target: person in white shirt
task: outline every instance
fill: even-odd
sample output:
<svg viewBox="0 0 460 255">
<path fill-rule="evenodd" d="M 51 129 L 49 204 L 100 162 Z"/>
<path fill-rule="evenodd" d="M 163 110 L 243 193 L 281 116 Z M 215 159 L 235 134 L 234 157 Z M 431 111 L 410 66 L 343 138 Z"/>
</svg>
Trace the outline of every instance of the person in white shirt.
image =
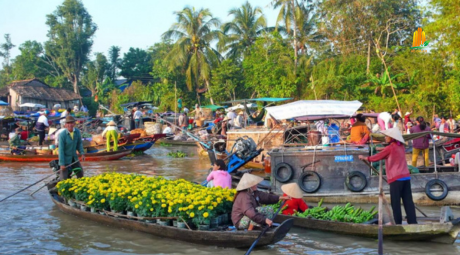
<svg viewBox="0 0 460 255">
<path fill-rule="evenodd" d="M 72 109 L 69 107 L 68 109 L 61 113 L 60 120 L 60 124 L 61 128 L 63 128 L 65 124 L 65 120 L 66 116 L 70 115 Z"/>
<path fill-rule="evenodd" d="M 162 133 L 167 135 L 171 135 L 172 134 L 172 130 L 169 123 L 168 124 L 167 122 L 166 127 L 163 131 Z"/>
<path fill-rule="evenodd" d="M 381 131 L 386 130 L 393 127 L 392 122 L 392 117 L 390 113 L 386 112 L 381 112 L 378 116 L 377 120 Z"/>
<path fill-rule="evenodd" d="M 76 114 L 79 110 L 78 106 L 76 105 L 74 105 L 73 110 Z"/>
<path fill-rule="evenodd" d="M 134 115 L 133 115 L 135 123 L 135 127 L 136 129 L 140 127 L 140 125 L 142 117 L 142 113 L 137 107 L 133 108 L 135 109 Z"/>
<path fill-rule="evenodd" d="M 64 131 L 66 130 L 65 125 L 65 119 L 64 121 L 64 125 L 62 125 L 62 127 L 54 133 L 55 135 L 54 134 L 55 138 L 55 143 L 54 143 L 56 147 L 57 148 L 59 144 L 59 134 Z"/>
<path fill-rule="evenodd" d="M 184 106 L 183 111 L 183 112 L 188 114 L 189 113 L 189 109 Z"/>
<path fill-rule="evenodd" d="M 119 132 L 116 124 L 112 119 L 108 124 L 107 122 L 107 126 L 102 133 L 102 137 L 104 137 L 104 135 L 106 135 L 107 151 L 108 152 L 110 152 L 110 143 L 113 139 L 113 151 L 117 151 L 118 149 L 118 132 Z"/>
<path fill-rule="evenodd" d="M 238 116 L 235 118 L 233 122 L 234 122 L 234 128 L 241 129 L 239 128 L 243 128 L 244 122 L 244 117 L 243 119 L 244 113 L 242 110 L 241 112 L 239 112 Z"/>
<path fill-rule="evenodd" d="M 232 126 L 234 125 L 234 120 L 237 116 L 233 109 L 230 109 L 226 116 L 227 116 L 229 124 Z"/>
<path fill-rule="evenodd" d="M 48 120 L 46 116 L 48 113 L 48 111 L 44 110 L 46 111 L 40 112 L 40 116 L 37 121 L 35 128 L 38 132 L 39 138 L 39 144 L 40 146 L 43 145 L 43 142 L 45 138 L 45 128 L 46 130 L 49 126 Z"/>
</svg>

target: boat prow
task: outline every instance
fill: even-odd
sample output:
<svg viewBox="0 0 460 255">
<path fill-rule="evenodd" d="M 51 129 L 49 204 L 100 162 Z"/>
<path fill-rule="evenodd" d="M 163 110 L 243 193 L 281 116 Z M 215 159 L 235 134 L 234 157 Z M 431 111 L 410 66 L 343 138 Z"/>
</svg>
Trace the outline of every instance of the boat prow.
<svg viewBox="0 0 460 255">
<path fill-rule="evenodd" d="M 260 234 L 260 231 L 236 231 L 212 230 L 208 231 L 184 229 L 170 226 L 164 226 L 154 223 L 149 223 L 142 221 L 88 212 L 67 205 L 62 198 L 55 193 L 50 192 L 51 198 L 55 205 L 63 212 L 94 221 L 105 225 L 148 233 L 157 236 L 188 242 L 206 245 L 210 245 L 222 247 L 241 248 L 245 248 L 250 247 Z M 294 220 L 288 219 L 278 226 L 270 229 L 262 236 L 257 245 L 258 246 L 264 246 L 273 244 L 283 239 L 294 224 Z"/>
</svg>

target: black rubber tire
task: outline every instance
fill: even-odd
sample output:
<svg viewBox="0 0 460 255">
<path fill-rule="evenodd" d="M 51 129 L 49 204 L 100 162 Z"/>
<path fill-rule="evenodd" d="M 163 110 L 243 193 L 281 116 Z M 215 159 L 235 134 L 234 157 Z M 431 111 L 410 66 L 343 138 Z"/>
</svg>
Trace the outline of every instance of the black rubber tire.
<svg viewBox="0 0 460 255">
<path fill-rule="evenodd" d="M 297 182 L 300 188 L 304 191 L 308 193 L 315 193 L 320 188 L 322 183 L 320 175 L 316 172 L 312 171 L 307 171 L 303 173 L 302 173 L 298 179 Z M 305 186 L 304 181 L 307 177 L 312 176 L 317 179 L 317 184 L 311 188 Z"/>
<path fill-rule="evenodd" d="M 439 179 L 435 179 L 428 181 L 425 187 L 425 192 L 427 196 L 431 199 L 435 201 L 440 201 L 444 199 L 448 194 L 448 188 L 447 184 L 443 181 Z M 431 189 L 433 185 L 438 185 L 442 187 L 443 188 L 443 192 L 440 196 L 436 196 L 432 194 Z"/>
<path fill-rule="evenodd" d="M 367 179 L 365 175 L 362 172 L 358 171 L 354 171 L 349 173 L 345 180 L 345 183 L 348 189 L 353 192 L 361 192 L 367 185 Z M 356 177 L 357 177 L 361 179 L 362 180 L 362 184 L 361 185 L 357 187 L 353 186 L 350 182 L 350 179 Z"/>
<path fill-rule="evenodd" d="M 274 175 L 276 180 L 282 183 L 285 183 L 292 179 L 294 172 L 293 168 L 288 164 L 286 163 L 281 163 L 277 164 L 274 170 Z M 283 178 L 280 174 L 280 170 L 284 168 L 288 170 L 288 174 L 287 176 Z"/>
</svg>

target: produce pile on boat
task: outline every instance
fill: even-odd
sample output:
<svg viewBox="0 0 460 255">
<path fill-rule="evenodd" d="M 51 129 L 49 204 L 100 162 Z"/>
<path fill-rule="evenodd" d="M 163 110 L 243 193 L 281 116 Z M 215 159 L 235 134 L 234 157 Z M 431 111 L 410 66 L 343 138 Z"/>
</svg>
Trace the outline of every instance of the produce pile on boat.
<svg viewBox="0 0 460 255">
<path fill-rule="evenodd" d="M 318 206 L 307 209 L 304 213 L 296 212 L 294 216 L 306 218 L 312 218 L 320 220 L 326 220 L 342 222 L 363 223 L 372 220 L 379 211 L 374 211 L 375 207 L 374 205 L 369 211 L 366 211 L 361 208 L 357 208 L 352 205 L 348 202 L 345 206 L 335 205 L 332 209 L 328 210 L 328 208 L 322 206 L 322 199 L 318 204 Z"/>
<path fill-rule="evenodd" d="M 196 224 L 208 223 L 209 219 L 231 212 L 233 201 L 236 190 L 232 189 L 222 189 L 221 187 L 207 188 L 197 184 L 192 183 L 182 179 L 174 180 L 168 180 L 162 177 L 149 177 L 141 175 L 114 173 L 106 173 L 92 177 L 85 177 L 77 179 L 67 179 L 57 184 L 58 194 L 68 200 L 74 199 L 98 210 L 109 210 L 119 212 L 125 212 L 129 211 L 134 212 L 140 217 L 175 217 L 194 222 Z"/>
</svg>

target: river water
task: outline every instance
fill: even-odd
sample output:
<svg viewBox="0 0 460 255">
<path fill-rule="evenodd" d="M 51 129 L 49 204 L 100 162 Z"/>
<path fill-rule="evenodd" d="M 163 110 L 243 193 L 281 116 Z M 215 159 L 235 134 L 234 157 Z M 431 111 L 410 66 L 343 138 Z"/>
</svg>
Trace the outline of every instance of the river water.
<svg viewBox="0 0 460 255">
<path fill-rule="evenodd" d="M 1 203 L 0 204 L 0 254 L 226 254 L 244 254 L 245 250 L 199 245 L 156 237 L 148 234 L 111 227 L 62 213 L 53 205 L 45 188 L 31 196 L 29 195 L 44 184 L 41 183 Z M 209 168 L 209 160 L 205 157 L 199 157 L 195 147 L 167 147 L 155 146 L 142 156 L 109 162 L 83 162 L 86 175 L 94 175 L 110 171 L 151 175 L 160 175 L 170 178 L 183 178 L 188 180 L 201 182 L 205 177 Z M 274 245 L 254 250 L 253 254 L 377 254 L 377 240 L 294 228 L 284 240 Z M 47 163 L 12 163 L 0 162 L 0 199 L 5 197 L 49 175 L 51 171 Z M 460 254 L 460 238 L 452 245 L 445 245 L 430 243 L 400 242 L 384 241 L 384 254 Z M 167 156 L 168 152 L 177 150 L 185 151 L 190 155 L 186 158 L 174 159 Z M 428 215 L 437 215 L 440 208 L 428 207 L 421 207 Z M 453 207 L 454 214 L 460 217 L 460 209 Z"/>
</svg>

